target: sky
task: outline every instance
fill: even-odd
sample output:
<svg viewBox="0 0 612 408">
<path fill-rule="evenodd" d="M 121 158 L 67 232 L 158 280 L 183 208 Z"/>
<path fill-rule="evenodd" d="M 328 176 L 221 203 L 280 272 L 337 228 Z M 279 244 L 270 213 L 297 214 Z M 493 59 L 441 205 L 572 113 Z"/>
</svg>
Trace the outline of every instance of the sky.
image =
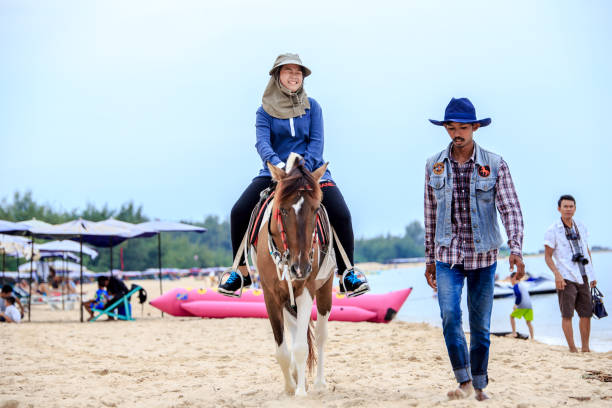
<svg viewBox="0 0 612 408">
<path fill-rule="evenodd" d="M 255 115 L 275 57 L 282 52 L 297 52 L 313 74 L 305 80 L 305 91 L 322 105 L 325 125 L 325 159 L 351 210 L 356 237 L 401 234 L 409 223 L 422 220 L 425 159 L 445 148 L 451 140 L 442 128 L 429 124 L 428 118 L 442 119 L 450 97 L 468 97 L 475 104 L 478 117 L 492 117 L 492 124 L 475 132 L 476 143 L 503 156 L 510 168 L 525 218 L 525 251 L 541 250 L 544 232 L 558 217 L 556 201 L 561 194 L 572 193 L 577 199 L 577 217 L 589 228 L 591 245 L 612 246 L 612 218 L 607 211 L 612 200 L 608 170 L 612 145 L 606 124 L 612 110 L 612 27 L 608 21 L 612 8 L 609 1 L 376 1 L 315 1 L 305 2 L 263 1 L 54 1 L 0 0 L 0 199 L 10 200 L 15 192 L 31 191 L 35 201 L 60 209 L 84 209 L 87 203 L 114 208 L 132 200 L 149 218 L 201 221 L 209 214 L 228 219 L 232 205 L 263 165 L 255 149 Z"/>
</svg>

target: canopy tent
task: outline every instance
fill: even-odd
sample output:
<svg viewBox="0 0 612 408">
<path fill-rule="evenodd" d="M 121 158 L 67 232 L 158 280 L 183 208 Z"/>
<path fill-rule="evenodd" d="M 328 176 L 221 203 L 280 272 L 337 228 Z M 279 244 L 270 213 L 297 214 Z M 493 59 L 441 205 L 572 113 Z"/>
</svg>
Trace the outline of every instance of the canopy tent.
<svg viewBox="0 0 612 408">
<path fill-rule="evenodd" d="M 152 221 L 136 224 L 138 227 L 159 232 L 195 232 L 202 233 L 207 231 L 207 228 L 199 227 L 188 224 L 177 222 L 161 221 Z"/>
<path fill-rule="evenodd" d="M 131 234 L 127 231 L 123 229 L 100 225 L 94 222 L 79 218 L 79 219 L 56 225 L 52 225 L 35 219 L 18 223 L 27 226 L 29 231 L 32 236 L 32 246 L 33 248 L 34 236 L 51 239 L 59 237 L 64 237 L 73 240 L 78 240 L 80 245 L 79 251 L 82 259 L 82 246 L 84 242 L 97 246 L 107 247 L 116 245 L 130 238 Z M 83 281 L 81 273 L 80 279 L 81 295 L 81 303 L 83 295 Z M 32 271 L 33 267 L 31 264 L 30 277 L 30 282 L 32 282 Z M 81 321 L 83 321 L 83 311 L 81 306 Z M 31 298 L 31 284 L 30 286 L 30 300 Z M 82 272 L 82 262 L 81 263 L 81 272 Z"/>
<path fill-rule="evenodd" d="M 81 269 L 81 265 L 82 264 L 63 260 L 60 259 L 52 261 L 38 261 L 38 263 L 45 263 L 49 266 L 53 268 L 57 274 L 65 272 L 70 278 L 74 278 L 79 277 L 79 273 Z M 19 273 L 29 273 L 31 270 L 31 264 L 28 262 L 19 266 Z M 83 272 L 88 274 L 93 272 L 89 270 L 85 267 L 83 267 Z M 34 267 L 34 273 L 38 269 L 38 265 Z"/>
<path fill-rule="evenodd" d="M 163 294 L 162 279 L 162 269 L 161 246 L 161 232 L 192 232 L 203 233 L 208 230 L 205 228 L 182 223 L 175 222 L 161 221 L 157 220 L 157 221 L 144 222 L 136 225 L 139 227 L 148 230 L 153 230 L 159 233 L 158 236 L 158 263 L 159 273 L 160 291 L 160 295 Z"/>
<path fill-rule="evenodd" d="M 137 224 L 131 224 L 111 218 L 103 221 L 96 222 L 80 219 L 57 225 L 53 225 L 35 219 L 7 224 L 0 224 L 0 228 L 4 228 L 12 234 L 28 234 L 32 236 L 30 243 L 31 252 L 34 253 L 34 241 L 36 237 L 46 239 L 64 238 L 70 240 L 79 242 L 78 251 L 82 260 L 84 242 L 95 246 L 111 248 L 111 272 L 112 270 L 112 248 L 130 238 L 149 237 L 158 234 L 158 264 L 160 283 L 160 291 L 163 295 L 162 281 L 161 232 L 196 232 L 201 233 L 206 232 L 205 228 L 182 223 L 161 221 L 154 221 Z M 82 261 L 79 266 L 81 287 L 81 303 L 83 295 L 83 269 Z M 30 284 L 33 281 L 33 257 L 30 257 Z M 60 253 L 63 252 L 49 249 L 48 253 Z M 32 285 L 30 285 L 29 307 L 31 299 L 31 291 Z M 81 306 L 81 321 L 83 321 L 83 311 Z M 30 306 L 27 320 L 30 320 Z"/>
<path fill-rule="evenodd" d="M 30 239 L 20 236 L 0 234 L 0 250 L 4 253 L 9 256 L 18 257 L 29 258 L 30 254 L 29 249 L 30 243 Z"/>
<path fill-rule="evenodd" d="M 72 240 L 60 240 L 58 241 L 51 241 L 43 244 L 35 245 L 35 251 L 37 248 L 43 258 L 45 254 L 52 253 L 80 253 L 80 245 Z M 89 256 L 94 259 L 98 256 L 98 252 L 89 246 L 83 245 L 83 253 Z"/>
<path fill-rule="evenodd" d="M 144 238 L 153 236 L 159 233 L 153 230 L 140 227 L 135 224 L 123 221 L 111 217 L 105 220 L 101 221 L 100 220 L 97 224 L 108 227 L 122 229 L 126 231 L 130 238 Z M 111 276 L 113 273 L 114 266 L 113 263 L 113 249 L 114 248 L 110 247 L 110 268 Z"/>
<path fill-rule="evenodd" d="M 21 224 L 3 220 L 0 220 L 0 233 L 7 234 L 16 234 L 23 235 L 28 233 L 28 228 L 25 226 Z"/>
<path fill-rule="evenodd" d="M 71 252 L 53 251 L 45 251 L 40 253 L 40 259 L 58 258 L 69 259 L 73 260 L 75 262 L 79 263 L 80 261 L 80 257 Z"/>
<path fill-rule="evenodd" d="M 6 277 L 5 273 L 6 267 L 6 256 L 14 257 L 18 260 L 20 258 L 29 258 L 31 255 L 30 240 L 21 236 L 0 234 L 0 251 L 2 254 L 2 279 Z M 7 232 L 21 233 L 25 227 L 13 223 L 9 223 L 16 225 L 18 229 L 13 229 L 13 227 L 3 229 Z M 0 221 L 5 228 L 7 226 L 5 221 Z"/>
</svg>

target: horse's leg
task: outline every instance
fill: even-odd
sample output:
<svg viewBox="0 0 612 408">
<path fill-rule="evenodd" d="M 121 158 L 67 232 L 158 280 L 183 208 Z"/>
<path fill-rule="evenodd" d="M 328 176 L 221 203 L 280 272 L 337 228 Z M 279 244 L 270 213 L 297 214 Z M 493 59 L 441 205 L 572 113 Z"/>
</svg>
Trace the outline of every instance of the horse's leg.
<svg viewBox="0 0 612 408">
<path fill-rule="evenodd" d="M 294 339 L 293 352 L 297 370 L 297 388 L 295 394 L 297 396 L 306 396 L 306 366 L 309 349 L 307 339 L 313 300 L 307 288 L 303 288 L 302 294 L 296 297 L 297 315 L 297 323 L 296 336 Z"/>
<path fill-rule="evenodd" d="M 282 316 L 284 308 L 273 303 L 266 298 L 266 305 L 275 340 L 277 346 L 276 351 L 276 357 L 284 377 L 285 383 L 285 392 L 290 395 L 294 394 L 296 387 L 296 385 L 290 371 L 292 357 L 287 345 L 287 340 L 284 334 L 283 318 Z"/>
<path fill-rule="evenodd" d="M 333 281 L 333 279 L 329 279 L 316 293 L 317 305 L 317 321 L 315 329 L 315 339 L 316 343 L 318 360 L 317 365 L 317 373 L 314 385 L 315 390 L 322 391 L 326 389 L 326 383 L 324 373 L 324 346 L 328 336 L 327 328 L 331 307 L 331 292 Z"/>
<path fill-rule="evenodd" d="M 296 316 L 292 315 L 286 308 L 283 308 L 284 323 L 288 329 L 291 334 L 291 338 L 295 341 L 297 333 L 297 320 Z M 291 360 L 290 371 L 295 382 L 297 382 L 297 370 L 295 360 L 292 352 L 291 354 Z"/>
</svg>

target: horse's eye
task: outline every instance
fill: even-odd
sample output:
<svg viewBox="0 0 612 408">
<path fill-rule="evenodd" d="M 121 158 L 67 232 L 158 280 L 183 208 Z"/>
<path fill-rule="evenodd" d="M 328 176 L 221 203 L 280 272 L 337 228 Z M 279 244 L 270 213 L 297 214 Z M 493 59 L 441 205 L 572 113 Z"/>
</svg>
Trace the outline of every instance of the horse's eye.
<svg viewBox="0 0 612 408">
<path fill-rule="evenodd" d="M 281 215 L 286 216 L 287 216 L 288 212 L 286 209 L 282 208 L 280 209 Z"/>
</svg>

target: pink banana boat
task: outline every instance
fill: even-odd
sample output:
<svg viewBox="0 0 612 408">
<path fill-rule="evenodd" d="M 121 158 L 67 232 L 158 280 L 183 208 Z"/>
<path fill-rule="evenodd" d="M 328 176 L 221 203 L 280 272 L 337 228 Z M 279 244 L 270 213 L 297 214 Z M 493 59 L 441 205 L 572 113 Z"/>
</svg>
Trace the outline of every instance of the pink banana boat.
<svg viewBox="0 0 612 408">
<path fill-rule="evenodd" d="M 222 301 L 195 301 L 181 304 L 181 307 L 193 315 L 202 317 L 213 318 L 230 318 L 235 317 L 258 318 L 268 318 L 265 302 L 244 302 Z M 330 321 L 346 321 L 357 322 L 370 320 L 376 317 L 376 313 L 362 308 L 351 306 L 332 306 L 329 318 Z M 312 306 L 311 319 L 316 321 L 317 315 L 316 306 Z"/>
<path fill-rule="evenodd" d="M 196 315 L 182 306 L 195 302 L 218 302 L 231 304 L 248 303 L 263 303 L 264 299 L 262 290 L 255 289 L 245 290 L 240 298 L 229 298 L 218 293 L 216 289 L 204 288 L 176 288 L 149 302 L 155 307 L 166 313 L 175 316 L 192 316 Z M 382 294 L 367 294 L 352 298 L 338 293 L 333 294 L 332 302 L 333 306 L 342 306 L 359 308 L 376 314 L 364 320 L 372 322 L 390 322 L 397 313 L 411 292 L 412 288 Z M 230 314 L 230 310 L 239 310 L 229 307 L 226 313 Z M 238 309 L 243 310 L 253 306 L 249 305 Z M 349 316 L 348 311 L 353 309 L 347 309 L 343 316 Z M 219 316 L 217 317 L 230 317 L 229 315 Z M 248 317 L 244 315 L 231 317 Z"/>
</svg>

